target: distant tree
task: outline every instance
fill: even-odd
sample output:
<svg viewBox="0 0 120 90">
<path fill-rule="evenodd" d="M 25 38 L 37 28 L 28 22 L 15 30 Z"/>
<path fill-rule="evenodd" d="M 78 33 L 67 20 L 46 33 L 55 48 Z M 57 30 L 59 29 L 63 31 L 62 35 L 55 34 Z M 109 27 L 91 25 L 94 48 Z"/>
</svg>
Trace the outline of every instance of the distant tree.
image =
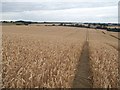
<svg viewBox="0 0 120 90">
<path fill-rule="evenodd" d="M 46 23 L 48 22 L 43 22 Z"/>
<path fill-rule="evenodd" d="M 10 21 L 10 23 L 13 23 L 13 21 Z"/>
<path fill-rule="evenodd" d="M 75 27 L 78 27 L 79 25 L 80 24 L 75 24 Z"/>
<path fill-rule="evenodd" d="M 61 23 L 60 22 L 60 26 L 63 26 L 65 24 Z"/>
<path fill-rule="evenodd" d="M 8 21 L 2 21 L 2 23 L 8 23 Z"/>
<path fill-rule="evenodd" d="M 91 24 L 88 24 L 88 28 L 90 28 Z"/>
</svg>

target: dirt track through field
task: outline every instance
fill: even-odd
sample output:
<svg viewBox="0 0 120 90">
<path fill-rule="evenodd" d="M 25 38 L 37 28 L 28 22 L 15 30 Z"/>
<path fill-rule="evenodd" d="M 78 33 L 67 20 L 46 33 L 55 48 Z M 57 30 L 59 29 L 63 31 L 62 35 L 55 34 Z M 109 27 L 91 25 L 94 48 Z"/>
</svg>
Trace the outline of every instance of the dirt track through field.
<svg viewBox="0 0 120 90">
<path fill-rule="evenodd" d="M 88 40 L 89 42 L 88 37 L 88 31 L 87 29 L 86 35 L 86 39 L 85 43 L 83 47 L 82 53 L 80 58 L 79 61 L 77 68 L 77 69 L 73 83 L 73 88 L 92 88 L 92 85 L 90 77 L 90 72 L 89 57 L 89 44 Z"/>
</svg>

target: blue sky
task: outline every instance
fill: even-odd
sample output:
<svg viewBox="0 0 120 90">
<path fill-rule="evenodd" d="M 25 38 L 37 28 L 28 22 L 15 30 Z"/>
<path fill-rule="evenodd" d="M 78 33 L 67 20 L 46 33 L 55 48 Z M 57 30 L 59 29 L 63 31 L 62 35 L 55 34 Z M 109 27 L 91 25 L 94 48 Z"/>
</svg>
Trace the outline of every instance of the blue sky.
<svg viewBox="0 0 120 90">
<path fill-rule="evenodd" d="M 38 21 L 65 21 L 82 22 L 114 22 L 114 23 L 118 22 L 118 4 L 119 0 L 28 0 L 2 0 L 2 20 L 21 20 Z"/>
</svg>

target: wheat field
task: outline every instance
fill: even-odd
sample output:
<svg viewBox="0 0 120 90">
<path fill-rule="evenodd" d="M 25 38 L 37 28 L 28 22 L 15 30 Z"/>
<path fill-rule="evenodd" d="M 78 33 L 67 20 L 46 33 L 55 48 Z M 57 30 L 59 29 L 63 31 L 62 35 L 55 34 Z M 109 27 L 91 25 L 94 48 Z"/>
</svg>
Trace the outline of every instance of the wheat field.
<svg viewBox="0 0 120 90">
<path fill-rule="evenodd" d="M 3 68 L 2 78 L 3 83 L 2 87 L 5 88 L 44 88 L 42 87 L 49 88 L 71 88 L 72 86 L 75 75 L 77 65 L 82 52 L 83 46 L 86 41 L 86 33 L 88 30 L 89 34 L 87 37 L 89 38 L 89 51 L 90 65 L 92 73 L 92 79 L 93 87 L 99 87 L 103 88 L 112 87 L 116 88 L 118 85 L 118 39 L 114 38 L 107 34 L 103 34 L 102 31 L 97 31 L 93 29 L 80 28 L 74 27 L 50 26 L 37 26 L 33 25 L 25 26 L 21 25 L 21 26 L 12 25 L 6 26 L 8 25 L 2 27 L 3 34 L 2 38 L 3 52 Z"/>
<path fill-rule="evenodd" d="M 100 31 L 93 30 L 89 30 L 89 39 L 90 55 L 90 59 L 91 67 L 93 75 L 93 87 L 98 88 L 116 88 L 118 85 L 118 63 L 119 65 L 118 56 L 118 40 L 116 38 L 109 36 L 111 35 L 106 34 L 102 34 L 102 32 Z M 96 38 L 97 36 L 97 40 Z"/>
</svg>

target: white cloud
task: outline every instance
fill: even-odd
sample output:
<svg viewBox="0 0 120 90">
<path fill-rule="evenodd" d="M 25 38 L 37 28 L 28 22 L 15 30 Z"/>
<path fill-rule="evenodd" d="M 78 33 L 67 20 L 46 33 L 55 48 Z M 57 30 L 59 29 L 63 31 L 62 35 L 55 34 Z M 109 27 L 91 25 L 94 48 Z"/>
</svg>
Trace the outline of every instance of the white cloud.
<svg viewBox="0 0 120 90">
<path fill-rule="evenodd" d="M 119 2 L 119 0 L 0 0 L 3 2 Z"/>
<path fill-rule="evenodd" d="M 108 0 L 104 1 L 103 5 L 98 2 L 95 3 L 95 2 L 92 3 L 89 1 L 88 0 L 84 0 L 84 2 L 87 1 L 87 2 L 91 3 L 90 6 L 87 3 L 82 3 L 82 5 L 79 6 L 79 3 L 78 6 L 76 6 L 77 4 L 75 4 L 75 7 L 73 7 L 71 6 L 72 4 L 69 3 L 67 4 L 67 3 L 62 4 L 64 3 L 61 4 L 56 2 L 56 3 L 53 3 L 51 4 L 51 3 L 48 3 L 48 4 L 44 3 L 41 2 L 41 5 L 43 4 L 43 7 L 40 7 L 38 8 L 38 7 L 35 7 L 31 5 L 31 6 L 28 5 L 28 7 L 25 7 L 24 8 L 22 7 L 22 10 L 21 7 L 17 7 L 17 8 L 15 8 L 15 10 L 10 10 L 10 11 L 9 10 L 8 11 L 6 10 L 6 12 L 3 12 L 3 18 L 2 18 L 3 20 L 33 20 L 33 21 L 79 21 L 79 22 L 117 22 L 118 20 L 117 19 L 119 19 L 117 18 L 118 17 L 118 7 L 117 7 L 117 2 L 118 0 L 114 0 L 114 1 L 116 1 L 116 3 L 114 3 L 113 4 L 110 2 L 109 1 L 113 1 L 113 0 L 109 0 L 109 1 Z M 71 2 L 81 1 L 82 2 L 83 0 L 69 0 L 69 2 L 71 1 Z M 46 2 L 50 2 L 51 0 L 45 0 Z M 98 1 L 98 0 L 92 0 L 92 1 Z M 38 6 L 37 2 L 36 5 Z M 55 0 L 52 0 L 52 1 L 55 1 Z M 60 1 L 60 0 L 57 0 L 57 1 Z M 65 0 L 67 2 L 68 0 Z M 57 5 L 57 4 L 60 4 L 60 5 Z M 34 8 L 31 8 L 31 6 Z M 15 10 L 18 10 L 17 12 Z M 81 6 L 83 5 L 84 7 Z M 107 3 L 107 1 L 109 2 Z M 36 1 L 36 0 L 33 1 Z M 44 1 L 44 0 L 41 1 Z M 103 1 L 103 0 L 100 0 Z"/>
</svg>

